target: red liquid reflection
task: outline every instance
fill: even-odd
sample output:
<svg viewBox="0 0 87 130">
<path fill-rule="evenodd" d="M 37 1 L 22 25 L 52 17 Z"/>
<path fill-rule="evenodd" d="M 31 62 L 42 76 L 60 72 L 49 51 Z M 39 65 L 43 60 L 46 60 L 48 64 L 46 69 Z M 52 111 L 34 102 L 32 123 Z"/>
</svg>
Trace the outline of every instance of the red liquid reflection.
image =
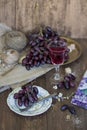
<svg viewBox="0 0 87 130">
<path fill-rule="evenodd" d="M 63 64 L 64 60 L 64 55 L 66 48 L 64 47 L 51 47 L 49 48 L 50 52 L 50 56 L 53 64 Z"/>
</svg>

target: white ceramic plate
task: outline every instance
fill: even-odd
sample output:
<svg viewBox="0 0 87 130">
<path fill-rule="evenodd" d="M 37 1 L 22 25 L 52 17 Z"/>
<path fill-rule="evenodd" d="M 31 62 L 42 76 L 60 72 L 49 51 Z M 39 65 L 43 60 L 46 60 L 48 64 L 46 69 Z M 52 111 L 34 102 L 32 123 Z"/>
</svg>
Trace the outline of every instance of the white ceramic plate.
<svg viewBox="0 0 87 130">
<path fill-rule="evenodd" d="M 7 104 L 12 111 L 20 115 L 25 116 L 35 116 L 43 113 L 47 111 L 51 106 L 52 102 L 52 98 L 49 98 L 38 103 L 37 103 L 30 108 L 28 110 L 24 111 L 21 112 L 17 106 L 15 102 L 15 101 L 14 97 L 13 99 L 14 93 L 18 92 L 21 88 L 17 88 L 13 90 L 8 96 L 7 100 Z M 38 86 L 34 85 L 34 86 L 38 88 L 39 91 L 38 96 L 44 97 L 50 94 L 49 93 L 47 90 L 46 90 Z"/>
</svg>

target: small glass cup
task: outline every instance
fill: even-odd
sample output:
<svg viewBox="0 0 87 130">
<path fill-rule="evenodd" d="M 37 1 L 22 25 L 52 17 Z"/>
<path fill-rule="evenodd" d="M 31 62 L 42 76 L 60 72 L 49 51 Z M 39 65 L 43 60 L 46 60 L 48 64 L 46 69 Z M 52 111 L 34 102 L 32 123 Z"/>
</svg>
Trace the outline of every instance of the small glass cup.
<svg viewBox="0 0 87 130">
<path fill-rule="evenodd" d="M 59 46 L 55 45 L 52 41 L 52 43 L 48 44 L 49 55 L 51 59 L 52 64 L 53 64 L 55 69 L 55 73 L 52 75 L 50 79 L 52 84 L 57 85 L 55 84 L 59 84 L 57 83 L 61 80 L 62 76 L 61 78 L 59 71 L 60 70 L 60 66 L 63 64 L 65 59 L 64 58 L 65 53 L 67 48 L 66 46 Z"/>
</svg>

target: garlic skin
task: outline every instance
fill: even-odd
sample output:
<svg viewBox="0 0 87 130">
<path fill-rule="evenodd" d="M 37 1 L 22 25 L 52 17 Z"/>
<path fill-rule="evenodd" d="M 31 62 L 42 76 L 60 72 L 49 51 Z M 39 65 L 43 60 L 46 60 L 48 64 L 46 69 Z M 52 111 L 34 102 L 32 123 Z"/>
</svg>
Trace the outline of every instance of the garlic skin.
<svg viewBox="0 0 87 130">
<path fill-rule="evenodd" d="M 9 65 L 14 64 L 18 61 L 19 57 L 19 52 L 13 49 L 8 49 L 4 55 L 3 58 L 3 62 Z"/>
<path fill-rule="evenodd" d="M 66 75 L 67 74 L 72 73 L 72 71 L 70 67 L 69 67 L 65 68 Z"/>
</svg>

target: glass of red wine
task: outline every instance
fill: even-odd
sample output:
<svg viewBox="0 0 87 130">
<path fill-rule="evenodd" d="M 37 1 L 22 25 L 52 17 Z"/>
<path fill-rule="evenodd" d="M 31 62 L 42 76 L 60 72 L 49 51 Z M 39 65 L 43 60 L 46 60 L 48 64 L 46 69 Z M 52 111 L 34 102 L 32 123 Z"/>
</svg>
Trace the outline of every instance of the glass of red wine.
<svg viewBox="0 0 87 130">
<path fill-rule="evenodd" d="M 65 56 L 65 54 L 67 47 L 64 43 L 64 46 L 62 43 L 61 45 L 56 43 L 56 44 L 53 42 L 52 42 L 48 44 L 49 55 L 51 59 L 52 64 L 53 64 L 55 69 L 55 73 L 53 74 L 51 78 L 51 82 L 54 84 L 59 84 L 57 83 L 61 80 L 62 76 L 61 78 L 59 71 L 60 67 L 64 62 L 65 58 L 64 60 Z"/>
</svg>

